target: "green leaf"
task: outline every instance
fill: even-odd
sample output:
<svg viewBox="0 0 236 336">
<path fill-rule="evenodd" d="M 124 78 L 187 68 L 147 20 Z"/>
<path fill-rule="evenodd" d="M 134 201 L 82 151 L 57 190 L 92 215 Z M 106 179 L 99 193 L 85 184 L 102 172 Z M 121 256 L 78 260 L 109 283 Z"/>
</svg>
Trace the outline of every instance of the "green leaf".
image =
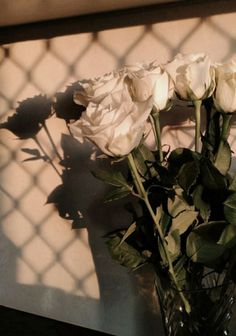
<svg viewBox="0 0 236 336">
<path fill-rule="evenodd" d="M 104 200 L 105 202 L 109 202 L 123 198 L 127 196 L 132 192 L 132 188 L 128 183 L 123 175 L 120 171 L 114 171 L 110 172 L 102 170 L 97 170 L 94 172 L 92 172 L 95 177 L 115 187 L 117 187 L 116 188 L 108 192 Z"/>
<path fill-rule="evenodd" d="M 105 197 L 104 202 L 106 203 L 120 199 L 126 197 L 131 193 L 131 189 L 125 186 L 123 187 L 114 189 L 108 192 Z"/>
<path fill-rule="evenodd" d="M 166 239 L 168 251 L 170 252 L 172 261 L 173 261 L 179 256 L 181 251 L 180 248 L 181 248 L 180 243 L 181 245 L 180 236 L 178 230 L 173 230 L 175 231 L 170 232 L 166 238 L 164 239 Z"/>
<path fill-rule="evenodd" d="M 194 231 L 195 232 L 196 232 L 207 239 L 213 240 L 213 241 L 217 242 L 220 236 L 225 228 L 227 224 L 227 222 L 223 220 L 221 221 L 211 221 L 206 224 L 202 224 L 195 228 Z"/>
<path fill-rule="evenodd" d="M 156 217 L 156 221 L 159 225 L 162 216 L 163 208 L 162 203 L 156 210 L 155 219 Z"/>
<path fill-rule="evenodd" d="M 182 212 L 186 210 L 194 210 L 194 207 L 189 205 L 181 196 L 177 195 L 176 194 L 173 201 L 171 198 L 168 198 L 167 206 L 168 210 L 168 212 L 172 217 L 176 217 L 177 216 Z"/>
<path fill-rule="evenodd" d="M 201 167 L 201 175 L 202 183 L 204 187 L 210 190 L 217 191 L 225 190 L 227 187 L 227 183 L 225 178 L 218 170 L 210 161 L 206 159 L 202 159 L 201 162 L 200 169 Z"/>
<path fill-rule="evenodd" d="M 135 232 L 137 226 L 135 222 L 131 224 L 127 230 L 122 238 L 121 242 L 120 240 L 120 245 L 131 235 Z"/>
<path fill-rule="evenodd" d="M 221 134 L 220 117 L 220 113 L 217 112 L 213 114 L 213 115 L 211 118 L 208 131 L 209 141 L 213 148 L 213 151 L 215 151 L 220 141 Z"/>
<path fill-rule="evenodd" d="M 169 171 L 176 176 L 180 169 L 185 163 L 193 161 L 194 155 L 194 151 L 193 153 L 190 149 L 182 148 L 177 148 L 170 153 L 168 160 L 169 166 Z"/>
<path fill-rule="evenodd" d="M 225 251 L 225 247 L 209 239 L 207 239 L 196 232 L 191 232 L 187 239 L 186 248 L 186 253 L 188 257 L 192 259 L 192 261 L 206 264 L 215 260 L 221 256 L 222 256 Z"/>
<path fill-rule="evenodd" d="M 234 192 L 229 196 L 228 197 L 224 203 L 224 213 L 227 220 L 230 224 L 236 225 L 236 192 Z"/>
<path fill-rule="evenodd" d="M 174 265 L 174 270 L 176 278 L 181 289 L 186 288 L 186 279 L 187 269 L 186 264 L 188 260 L 187 256 L 184 254 L 185 255 L 181 255 L 177 262 L 176 261 Z"/>
<path fill-rule="evenodd" d="M 229 189 L 229 190 L 236 191 L 236 172 L 230 184 Z"/>
<path fill-rule="evenodd" d="M 228 248 L 229 248 L 233 247 L 236 243 L 236 226 L 231 224 L 228 224 L 225 228 L 221 235 L 219 240 L 218 243 L 227 247 Z"/>
<path fill-rule="evenodd" d="M 158 236 L 158 250 L 160 254 L 161 258 L 161 263 L 163 267 L 168 267 L 168 261 L 166 257 L 166 253 L 161 242 L 160 238 Z"/>
<path fill-rule="evenodd" d="M 227 141 L 225 141 L 220 144 L 219 148 L 214 164 L 215 166 L 219 171 L 222 175 L 226 175 L 231 165 L 231 150 L 230 146 Z"/>
<path fill-rule="evenodd" d="M 171 216 L 169 216 L 166 212 L 162 211 L 162 215 L 160 221 L 160 225 L 164 235 L 168 232 L 171 222 Z"/>
<path fill-rule="evenodd" d="M 113 259 L 117 261 L 122 265 L 126 267 L 131 269 L 135 268 L 144 263 L 145 263 L 146 259 L 141 255 L 141 253 L 131 246 L 125 242 L 124 241 L 121 245 L 121 240 L 122 238 L 118 235 L 120 234 L 113 234 L 109 237 L 111 238 L 106 242 L 110 253 Z"/>
<path fill-rule="evenodd" d="M 212 117 L 211 117 L 208 125 L 208 129 L 207 129 L 204 137 L 203 138 L 203 146 L 202 153 L 203 153 L 205 157 L 209 157 L 213 160 L 215 154 L 218 148 L 220 140 L 221 133 L 220 120 L 220 113 L 214 113 Z"/>
<path fill-rule="evenodd" d="M 185 285 L 186 279 L 186 269 L 185 265 L 187 261 L 187 259 L 186 255 L 182 255 L 179 259 L 174 266 L 174 269 L 175 275 L 179 284 L 181 287 L 182 289 Z"/>
<path fill-rule="evenodd" d="M 140 145 L 140 146 L 133 150 L 133 155 L 136 166 L 141 176 L 145 177 L 149 174 L 151 174 L 153 176 L 157 175 L 156 174 L 155 170 L 152 165 L 155 161 L 155 157 L 153 153 L 143 144 Z"/>
<path fill-rule="evenodd" d="M 180 186 L 185 190 L 187 194 L 189 194 L 191 187 L 195 185 L 198 177 L 200 173 L 199 163 L 197 160 L 193 160 L 195 161 L 185 163 L 180 170 L 178 177 L 178 181 Z"/>
<path fill-rule="evenodd" d="M 155 162 L 155 157 L 152 151 L 148 149 L 148 147 L 143 144 L 142 144 L 138 147 L 140 152 L 141 152 L 144 159 L 145 160 L 151 162 Z"/>
<path fill-rule="evenodd" d="M 195 262 L 200 262 L 206 265 L 211 265 L 212 267 L 212 262 L 216 261 L 220 257 L 223 255 L 226 250 L 226 247 L 218 243 L 220 237 L 227 224 L 225 221 L 214 221 L 207 224 L 200 225 L 191 232 L 187 239 L 186 248 L 186 252 L 187 256 L 191 258 Z"/>
<path fill-rule="evenodd" d="M 211 209 L 209 204 L 203 200 L 202 196 L 203 192 L 204 189 L 202 185 L 198 185 L 195 189 L 192 196 L 193 196 L 193 201 L 196 208 L 198 209 L 201 216 L 205 223 L 207 223 L 210 216 L 210 211 Z"/>
<path fill-rule="evenodd" d="M 170 233 L 176 231 L 180 234 L 179 235 L 183 234 L 193 223 L 197 218 L 198 214 L 199 213 L 195 211 L 191 211 L 185 210 L 187 211 L 182 212 L 176 217 L 172 219 L 172 223 L 170 229 Z"/>
<path fill-rule="evenodd" d="M 131 188 L 123 175 L 120 171 L 113 171 L 109 172 L 104 170 L 97 170 L 92 172 L 92 174 L 97 178 L 111 185 L 118 187 L 127 187 Z"/>
</svg>

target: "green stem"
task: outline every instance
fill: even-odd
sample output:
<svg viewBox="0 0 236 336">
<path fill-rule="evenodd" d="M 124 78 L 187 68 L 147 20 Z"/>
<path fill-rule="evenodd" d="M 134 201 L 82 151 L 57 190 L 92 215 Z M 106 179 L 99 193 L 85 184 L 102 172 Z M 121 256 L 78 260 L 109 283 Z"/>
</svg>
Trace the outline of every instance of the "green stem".
<svg viewBox="0 0 236 336">
<path fill-rule="evenodd" d="M 163 161 L 163 155 L 161 138 L 161 134 L 160 119 L 160 112 L 154 107 L 151 113 L 150 118 L 150 119 L 155 137 L 159 154 L 159 159 L 161 164 Z"/>
<path fill-rule="evenodd" d="M 165 253 L 169 269 L 169 272 L 171 276 L 177 290 L 178 291 L 181 298 L 185 307 L 186 313 L 190 313 L 191 309 L 190 305 L 188 301 L 185 297 L 179 285 L 176 277 L 171 259 L 162 229 L 153 210 L 149 201 L 148 196 L 145 190 L 139 174 L 136 167 L 132 154 L 129 154 L 128 157 L 129 166 L 134 180 L 135 185 L 140 196 L 145 203 L 146 206 L 150 214 L 155 225 L 155 230 L 157 230 L 159 237 Z"/>
<path fill-rule="evenodd" d="M 209 135 L 209 131 L 211 119 L 211 110 L 207 109 L 206 110 L 206 134 L 207 138 Z"/>
<path fill-rule="evenodd" d="M 222 116 L 223 120 L 222 127 L 221 140 L 222 140 L 226 141 L 228 138 L 230 126 L 230 122 L 231 120 L 232 114 L 225 114 L 225 112 Z"/>
<path fill-rule="evenodd" d="M 198 152 L 199 152 L 199 141 L 200 137 L 201 119 L 201 107 L 202 101 L 200 100 L 196 100 L 192 103 L 194 103 L 195 109 L 195 151 Z"/>
<path fill-rule="evenodd" d="M 55 152 L 59 159 L 60 160 L 62 160 L 63 159 L 58 151 L 56 146 L 49 131 L 47 126 L 46 123 L 43 123 L 43 127 L 48 137 L 53 149 L 54 149 Z"/>
<path fill-rule="evenodd" d="M 221 133 L 220 142 L 216 156 L 215 162 L 219 160 L 219 156 L 221 152 L 224 145 L 228 138 L 230 126 L 230 122 L 231 120 L 232 114 L 227 114 L 225 113 L 223 114 L 222 115 L 223 120 L 222 125 L 222 129 Z"/>
<path fill-rule="evenodd" d="M 33 139 L 35 141 L 39 148 L 47 159 L 53 168 L 59 176 L 60 178 L 61 176 L 61 175 L 57 168 L 50 157 L 49 156 L 46 152 L 42 145 L 41 144 L 36 136 L 34 136 Z"/>
<path fill-rule="evenodd" d="M 138 193 L 142 199 L 145 197 L 146 192 L 144 188 L 138 172 L 136 167 L 134 159 L 132 154 L 130 153 L 128 156 L 128 161 L 130 169 L 133 179 L 134 183 Z"/>
</svg>

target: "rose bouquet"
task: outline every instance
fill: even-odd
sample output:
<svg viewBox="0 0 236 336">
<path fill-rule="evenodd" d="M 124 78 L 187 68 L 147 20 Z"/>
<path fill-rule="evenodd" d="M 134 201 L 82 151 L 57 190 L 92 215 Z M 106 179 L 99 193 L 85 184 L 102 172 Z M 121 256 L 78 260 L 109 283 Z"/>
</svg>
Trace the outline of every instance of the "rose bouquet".
<svg viewBox="0 0 236 336">
<path fill-rule="evenodd" d="M 208 56 L 201 54 L 183 55 L 179 54 L 170 62 L 164 65 L 153 62 L 149 64 L 135 64 L 94 79 L 79 81 L 67 88 L 65 92 L 56 94 L 52 101 L 42 96 L 35 97 L 22 102 L 14 115 L 1 125 L 16 134 L 21 139 L 31 137 L 38 144 L 40 151 L 27 152 L 37 158 L 41 158 L 50 163 L 58 171 L 53 162 L 44 151 L 37 138 L 37 134 L 43 127 L 50 138 L 45 120 L 55 113 L 57 117 L 65 119 L 70 134 L 81 142 L 88 140 L 96 146 L 96 160 L 107 160 L 111 169 L 93 171 L 93 175 L 111 185 L 111 189 L 106 196 L 106 203 L 129 196 L 134 202 L 132 211 L 134 220 L 121 229 L 107 234 L 107 244 L 112 257 L 127 268 L 135 269 L 147 263 L 152 264 L 156 275 L 156 289 L 164 319 L 163 324 L 166 335 L 227 335 L 227 330 L 236 279 L 236 175 L 230 172 L 232 151 L 227 140 L 230 130 L 230 122 L 232 115 L 236 110 L 236 63 L 232 61 L 225 64 L 213 64 Z M 194 150 L 189 150 L 189 144 L 184 148 L 171 148 L 162 144 L 160 120 L 162 113 L 175 108 L 175 103 L 180 100 L 186 101 L 186 108 L 195 109 L 195 123 Z M 23 118 L 28 119 L 28 127 L 23 126 Z M 151 148 L 150 144 L 150 138 L 154 139 Z"/>
</svg>

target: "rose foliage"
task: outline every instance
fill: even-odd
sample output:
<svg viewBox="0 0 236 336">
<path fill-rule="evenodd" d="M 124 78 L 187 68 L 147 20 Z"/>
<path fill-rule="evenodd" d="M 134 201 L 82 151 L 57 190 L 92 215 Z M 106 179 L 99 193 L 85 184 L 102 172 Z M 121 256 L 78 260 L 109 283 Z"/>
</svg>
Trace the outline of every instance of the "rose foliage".
<svg viewBox="0 0 236 336">
<path fill-rule="evenodd" d="M 228 142 L 231 115 L 236 111 L 236 64 L 233 60 L 225 64 L 213 64 L 208 56 L 203 54 L 179 55 L 163 66 L 156 63 L 131 65 L 97 79 L 81 82 L 81 88 L 74 93 L 75 102 L 83 104 L 87 107 L 78 121 L 71 126 L 72 133 L 82 142 L 87 139 L 94 143 L 107 157 L 113 164 L 110 171 L 98 171 L 93 174 L 113 187 L 106 198 L 107 202 L 131 195 L 138 198 L 142 214 L 138 210 L 133 212 L 133 221 L 130 226 L 109 234 L 107 243 L 112 256 L 121 264 L 130 268 L 134 268 L 149 262 L 160 272 L 169 274 L 172 283 L 180 292 L 184 289 L 188 289 L 197 271 L 198 279 L 202 278 L 206 268 L 216 271 L 220 274 L 226 269 L 228 278 L 235 281 L 236 265 L 235 261 L 236 245 L 236 175 L 230 173 L 232 151 Z M 171 103 L 178 99 L 191 102 L 195 112 L 195 150 L 184 148 L 172 148 L 163 153 L 160 125 L 161 113 L 171 113 Z M 147 130 L 154 136 L 156 143 L 154 150 L 146 146 Z M 204 133 L 200 133 L 203 115 L 206 120 Z M 183 294 L 182 298 L 187 312 L 191 310 Z M 120 168 L 120 160 L 127 162 L 126 170 Z M 114 170 L 114 158 L 118 163 Z"/>
<path fill-rule="evenodd" d="M 231 170 L 232 151 L 228 142 L 231 116 L 236 112 L 236 61 L 231 61 L 225 64 L 214 64 L 206 54 L 178 55 L 171 62 L 161 65 L 157 63 L 129 65 L 98 78 L 79 81 L 64 92 L 56 95 L 56 100 L 52 105 L 57 117 L 65 119 L 73 136 L 81 142 L 91 141 L 102 154 L 102 158 L 111 164 L 109 170 L 96 170 L 93 174 L 110 185 L 111 189 L 106 198 L 106 203 L 129 196 L 129 201 L 137 199 L 132 208 L 133 220 L 130 225 L 122 223 L 122 229 L 107 235 L 107 244 L 112 257 L 125 266 L 132 269 L 150 262 L 158 272 L 168 275 L 172 284 L 179 291 L 187 312 L 192 309 L 182 293 L 182 289 L 191 289 L 191 285 L 203 276 L 206 267 L 220 274 L 226 270 L 228 280 L 236 282 L 236 175 Z M 195 111 L 195 150 L 189 149 L 189 144 L 184 148 L 169 148 L 162 146 L 160 120 L 163 113 L 172 114 L 173 102 L 179 100 L 187 101 L 185 108 Z M 19 105 L 15 119 L 11 118 L 2 125 L 23 138 L 28 134 L 23 126 L 24 134 L 12 123 L 18 118 L 22 125 L 22 119 L 25 115 Z M 44 115 L 37 118 L 34 111 L 35 128 L 34 135 L 39 131 L 46 115 L 51 116 L 45 99 Z M 155 146 L 149 147 L 146 140 L 150 136 L 155 139 Z M 201 119 L 205 120 L 204 126 Z"/>
</svg>

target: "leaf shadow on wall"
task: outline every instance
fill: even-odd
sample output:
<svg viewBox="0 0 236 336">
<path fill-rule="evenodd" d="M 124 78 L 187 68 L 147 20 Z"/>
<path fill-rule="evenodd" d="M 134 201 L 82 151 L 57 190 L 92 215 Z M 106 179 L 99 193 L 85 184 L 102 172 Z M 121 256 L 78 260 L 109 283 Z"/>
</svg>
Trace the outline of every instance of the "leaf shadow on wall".
<svg viewBox="0 0 236 336">
<path fill-rule="evenodd" d="M 93 161 L 89 159 L 93 147 L 87 143 L 81 144 L 70 135 L 62 134 L 61 147 L 63 151 L 63 158 L 60 163 L 63 168 L 62 177 L 62 183 L 54 189 L 48 197 L 48 203 L 53 203 L 61 217 L 72 222 L 72 228 L 77 229 L 86 228 L 88 232 L 89 243 L 91 250 L 94 262 L 99 285 L 100 295 L 100 300 L 109 314 L 106 315 L 108 324 L 110 318 L 116 318 L 121 319 L 121 314 L 124 314 L 124 319 L 127 320 L 127 309 L 122 311 L 120 307 L 128 304 L 133 310 L 132 317 L 137 323 L 137 335 L 151 335 L 154 328 L 155 330 L 160 329 L 161 323 L 158 308 L 154 302 L 153 287 L 153 275 L 150 267 L 145 267 L 131 274 L 125 269 L 111 260 L 106 247 L 104 236 L 107 233 L 122 227 L 127 227 L 132 221 L 131 215 L 126 212 L 124 206 L 129 200 L 126 199 L 104 204 L 103 199 L 107 189 L 103 182 L 96 179 L 90 172 L 95 171 L 98 167 L 105 168 L 107 164 L 102 160 Z M 163 112 L 162 117 L 162 127 L 171 127 L 175 128 L 183 124 L 192 115 L 193 117 L 193 111 L 188 110 L 181 113 L 182 107 L 177 106 L 174 113 Z"/>
<path fill-rule="evenodd" d="M 93 257 L 100 295 L 99 300 L 71 294 L 57 288 L 43 284 L 44 272 L 39 271 L 32 266 L 36 284 L 19 284 L 18 274 L 19 260 L 31 268 L 31 265 L 27 263 L 27 256 L 24 252 L 24 246 L 15 246 L 2 231 L 1 239 L 4 243 L 3 250 L 7 251 L 9 268 L 3 259 L 4 276 L 2 280 L 3 288 L 7 288 L 1 298 L 2 304 L 20 309 L 24 308 L 33 313 L 59 319 L 63 321 L 82 322 L 85 326 L 124 335 L 127 330 L 129 336 L 135 327 L 135 334 L 142 336 L 152 333 L 152 327 L 158 330 L 161 325 L 160 320 L 152 310 L 147 310 L 137 288 L 134 284 L 134 278 L 122 267 L 112 262 L 105 246 L 103 235 L 115 227 L 113 218 L 118 215 L 121 207 L 103 207 L 101 200 L 105 192 L 105 185 L 93 177 L 90 172 L 97 164 L 90 160 L 91 146 L 87 144 L 82 145 L 70 135 L 62 135 L 61 146 L 64 154 L 60 162 L 62 169 L 62 174 L 59 170 L 57 162 L 44 151 L 43 140 L 40 145 L 38 134 L 44 128 L 47 134 L 48 117 L 51 117 L 51 109 L 47 107 L 48 115 L 41 114 L 41 100 L 48 104 L 48 99 L 41 95 L 25 100 L 17 109 L 16 113 L 0 126 L 12 132 L 20 139 L 34 141 L 39 149 L 25 147 L 21 149 L 29 156 L 25 161 L 39 162 L 39 167 L 51 166 L 61 179 L 61 183 L 48 196 L 47 203 L 53 203 L 60 216 L 66 220 L 72 221 L 72 228 L 86 228 L 88 232 L 89 242 Z M 30 218 L 25 218 L 33 229 L 33 233 L 26 243 L 34 246 L 34 253 L 41 253 L 32 242 L 36 239 L 44 240 L 41 229 L 45 223 L 40 221 L 36 230 Z M 63 267 L 63 254 L 64 248 L 57 253 L 52 246 L 48 246 L 53 254 L 53 260 L 50 264 L 50 269 L 58 262 Z M 17 196 L 9 195 L 13 204 L 19 204 L 19 208 L 13 206 L 12 212 L 21 212 L 21 200 L 16 200 Z M 82 289 L 86 278 L 73 278 L 76 282 L 77 290 Z M 30 190 L 36 190 L 39 186 L 34 179 L 30 181 Z M 98 209 L 103 209 L 103 217 L 94 219 L 91 213 L 98 214 Z M 76 230 L 72 244 L 80 237 L 80 230 Z M 65 312 L 59 308 L 56 302 L 60 302 L 62 307 L 70 308 Z M 65 114 L 61 113 L 58 118 L 64 119 L 67 124 L 70 120 L 65 120 Z M 69 106 L 65 104 L 61 111 Z M 71 101 L 71 90 L 68 96 Z M 31 178 L 30 171 L 26 174 Z M 36 181 L 40 181 L 38 175 Z M 84 213 L 84 219 L 80 214 Z M 126 322 L 121 324 L 121 320 Z M 57 233 L 55 229 L 55 237 Z"/>
<path fill-rule="evenodd" d="M 90 160 L 92 146 L 87 143 L 82 145 L 70 135 L 63 134 L 61 140 L 61 147 L 63 151 L 63 157 L 60 163 L 63 168 L 61 176 L 61 183 L 48 196 L 47 202 L 53 204 L 61 217 L 71 222 L 74 229 L 86 228 L 88 232 L 88 237 L 99 285 L 100 297 L 99 302 L 95 303 L 93 299 L 80 297 L 66 293 L 61 290 L 41 285 L 18 285 L 14 284 L 16 265 L 10 265 L 7 277 L 5 273 L 6 288 L 8 279 L 13 279 L 8 283 L 9 289 L 13 286 L 20 286 L 18 300 L 23 302 L 26 296 L 31 302 L 31 296 L 35 297 L 35 302 L 40 302 L 39 306 L 50 315 L 55 307 L 55 303 L 58 299 L 62 306 L 72 306 L 82 310 L 89 314 L 90 305 L 98 304 L 98 310 L 101 315 L 99 321 L 101 330 L 106 330 L 111 323 L 118 326 L 121 321 L 126 321 L 125 329 L 129 331 L 130 325 L 135 324 L 136 334 L 140 336 L 152 335 L 154 330 L 161 332 L 161 320 L 158 314 L 158 309 L 153 301 L 153 274 L 148 267 L 138 270 L 132 275 L 125 269 L 111 260 L 107 250 L 103 236 L 108 232 L 127 226 L 131 223 L 131 216 L 124 209 L 127 200 L 117 201 L 112 204 L 103 204 L 103 198 L 107 189 L 103 182 L 99 181 L 92 176 L 91 172 L 104 163 Z M 181 104 L 170 111 L 163 112 L 161 118 L 163 131 L 175 129 L 177 135 L 179 130 L 183 133 L 189 128 L 193 131 L 193 124 L 185 125 L 186 120 L 194 118 L 193 108 L 183 108 Z M 18 258 L 21 252 L 6 238 L 6 245 L 3 250 L 9 250 Z M 71 311 L 64 315 L 60 312 L 57 318 L 71 320 Z M 191 142 L 187 143 L 189 138 L 185 138 L 184 146 L 190 146 Z M 40 313 L 35 305 L 35 313 Z M 236 124 L 234 117 L 232 126 Z M 11 305 L 14 306 L 14 297 Z M 174 139 L 178 142 L 182 139 Z M 10 297 L 11 293 L 5 293 Z"/>
<path fill-rule="evenodd" d="M 104 167 L 104 163 L 100 162 L 90 161 L 91 148 L 91 144 L 81 144 L 71 136 L 63 134 L 61 144 L 63 151 L 63 159 L 61 163 L 64 168 L 62 175 L 62 184 L 56 187 L 48 197 L 48 202 L 53 203 L 61 217 L 71 221 L 73 229 L 87 228 L 89 244 L 91 250 L 98 282 L 100 295 L 99 301 L 106 313 L 104 314 L 103 321 L 104 325 L 109 325 L 111 318 L 117 325 L 121 319 L 125 321 L 126 328 L 130 329 L 129 324 L 133 325 L 135 320 L 137 323 L 137 335 L 148 335 L 152 333 L 153 328 L 161 331 L 161 322 L 155 302 L 150 303 L 151 292 L 153 287 L 151 284 L 153 277 L 151 271 L 147 268 L 133 275 L 129 273 L 126 269 L 112 261 L 106 247 L 104 236 L 107 232 L 120 228 L 121 222 L 125 225 L 129 223 L 131 219 L 123 209 L 124 205 L 127 201 L 119 201 L 112 204 L 103 204 L 103 198 L 107 188 L 103 182 L 99 181 L 91 174 L 99 165 Z M 146 296 L 140 295 L 140 288 L 139 284 L 141 276 L 146 278 L 146 283 L 143 287 L 143 293 L 145 287 Z"/>
<path fill-rule="evenodd" d="M 157 330 L 161 326 L 158 308 L 155 304 L 153 292 L 153 275 L 151 270 L 148 266 L 138 270 L 131 276 L 126 270 L 111 260 L 105 245 L 105 239 L 102 237 L 108 232 L 128 226 L 132 222 L 131 215 L 126 212 L 124 208 L 129 199 L 121 200 L 110 203 L 103 203 L 103 198 L 107 190 L 103 182 L 99 181 L 92 176 L 91 172 L 99 168 L 105 168 L 106 164 L 102 160 L 94 161 L 89 160 L 92 147 L 88 144 L 81 145 L 78 141 L 71 136 L 67 135 L 62 135 L 62 139 L 61 146 L 63 150 L 63 160 L 60 162 L 65 169 L 62 175 L 62 184 L 55 189 L 47 199 L 55 205 L 60 215 L 64 218 L 72 221 L 72 226 L 75 230 L 85 226 L 88 231 L 89 243 L 92 253 L 95 266 L 95 270 L 98 278 L 101 300 L 111 314 L 111 316 L 120 316 L 120 305 L 125 297 L 130 297 L 130 304 L 134 306 L 135 318 L 138 322 L 138 335 L 151 335 L 154 328 Z M 172 129 L 181 130 L 183 139 L 177 139 L 180 143 L 184 142 L 184 146 L 192 146 L 192 141 L 189 136 L 185 138 L 184 134 L 186 130 L 194 131 L 194 127 L 193 122 L 186 126 L 186 121 L 190 119 L 194 121 L 194 111 L 192 107 L 183 107 L 180 102 L 171 112 L 162 112 L 162 129 Z M 236 159 L 233 157 L 232 165 L 236 165 Z M 236 119 L 234 116 L 232 126 L 234 127 Z M 80 213 L 80 211 L 84 216 L 82 219 Z"/>
</svg>

